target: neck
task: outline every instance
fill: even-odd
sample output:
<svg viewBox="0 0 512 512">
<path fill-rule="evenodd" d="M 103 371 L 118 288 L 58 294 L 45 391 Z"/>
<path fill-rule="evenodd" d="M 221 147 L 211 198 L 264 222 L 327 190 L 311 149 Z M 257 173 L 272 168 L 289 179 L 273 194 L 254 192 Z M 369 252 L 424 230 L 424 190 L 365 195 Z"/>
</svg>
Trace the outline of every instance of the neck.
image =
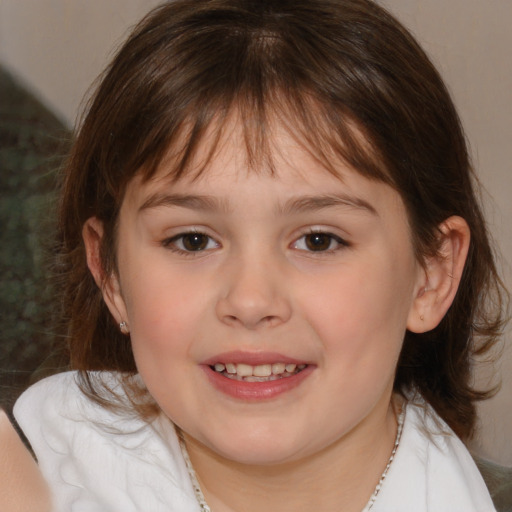
<svg viewBox="0 0 512 512">
<path fill-rule="evenodd" d="M 323 450 L 305 458 L 277 465 L 263 465 L 253 466 L 239 463 L 224 458 L 185 434 L 184 439 L 201 488 L 212 512 L 254 512 L 264 510 L 278 510 L 282 512 L 308 512 L 315 509 L 324 512 L 360 512 L 369 500 L 387 464 L 394 445 L 397 429 L 396 418 L 393 407 L 389 406 L 380 416 L 379 428 L 375 428 L 375 422 L 365 420 L 351 431 Z"/>
</svg>

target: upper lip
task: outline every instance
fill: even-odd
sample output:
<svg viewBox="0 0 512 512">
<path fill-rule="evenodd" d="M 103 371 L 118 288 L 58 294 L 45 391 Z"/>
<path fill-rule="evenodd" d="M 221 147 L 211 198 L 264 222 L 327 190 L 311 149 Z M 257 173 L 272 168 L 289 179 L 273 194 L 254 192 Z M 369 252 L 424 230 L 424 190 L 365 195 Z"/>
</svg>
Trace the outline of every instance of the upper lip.
<svg viewBox="0 0 512 512">
<path fill-rule="evenodd" d="M 305 364 L 309 362 L 298 359 L 275 352 L 249 352 L 237 350 L 221 353 L 205 360 L 202 364 L 212 366 L 218 363 L 239 363 L 253 366 L 276 363 L 294 364 L 298 365 Z"/>
</svg>

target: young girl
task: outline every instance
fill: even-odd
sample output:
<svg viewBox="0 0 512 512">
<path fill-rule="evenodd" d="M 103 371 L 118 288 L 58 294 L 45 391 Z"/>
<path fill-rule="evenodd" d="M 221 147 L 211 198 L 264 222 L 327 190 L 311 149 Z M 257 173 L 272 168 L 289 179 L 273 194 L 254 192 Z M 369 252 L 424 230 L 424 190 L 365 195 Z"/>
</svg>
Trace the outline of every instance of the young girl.
<svg viewBox="0 0 512 512">
<path fill-rule="evenodd" d="M 62 311 L 73 372 L 54 376 L 29 389 L 17 404 L 16 415 L 36 453 L 58 511 L 295 512 L 489 512 L 495 510 L 482 479 L 463 443 L 475 431 L 475 401 L 486 396 L 472 387 L 472 360 L 493 344 L 501 326 L 501 288 L 475 192 L 464 137 L 453 104 L 436 70 L 408 32 L 382 8 L 368 0 L 175 0 L 155 9 L 138 25 L 107 70 L 78 133 L 64 176 L 60 209 L 60 252 L 57 269 L 63 277 Z"/>
</svg>

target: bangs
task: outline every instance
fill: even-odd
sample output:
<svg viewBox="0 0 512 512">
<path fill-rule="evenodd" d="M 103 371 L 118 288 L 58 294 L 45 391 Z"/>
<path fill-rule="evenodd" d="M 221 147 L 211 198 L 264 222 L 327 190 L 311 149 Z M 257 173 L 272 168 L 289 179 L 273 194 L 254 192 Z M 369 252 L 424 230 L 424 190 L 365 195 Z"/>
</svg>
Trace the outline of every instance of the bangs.
<svg viewBox="0 0 512 512">
<path fill-rule="evenodd" d="M 119 205 L 127 182 L 137 173 L 150 180 L 165 157 L 172 156 L 171 178 L 178 179 L 188 172 L 201 173 L 215 153 L 228 119 L 234 116 L 246 151 L 248 168 L 274 168 L 272 154 L 272 124 L 279 123 L 330 172 L 335 173 L 340 160 L 368 178 L 391 182 L 392 164 L 386 160 L 369 121 L 375 114 L 362 108 L 361 98 L 367 98 L 370 93 L 368 82 L 354 73 L 354 63 L 363 60 L 348 47 L 340 49 L 326 36 L 313 31 L 306 23 L 310 15 L 308 4 L 298 3 L 291 16 L 268 15 L 253 6 L 246 10 L 236 3 L 211 1 L 194 5 L 177 1 L 155 10 L 137 27 L 108 70 L 88 119 L 104 119 L 103 126 L 91 127 L 95 133 L 108 135 L 109 145 L 102 144 L 94 159 L 107 184 L 109 192 Z M 346 27 L 367 45 L 369 38 L 353 29 L 359 18 L 358 10 L 347 8 Z M 200 167 L 192 170 L 191 163 L 201 144 L 207 144 L 207 158 Z M 329 12 L 325 12 L 325 24 L 338 32 L 340 26 L 331 24 Z M 100 111 L 106 105 L 110 106 L 108 112 Z M 148 32 L 148 26 L 159 28 Z M 115 85 L 109 78 L 116 77 Z"/>
<path fill-rule="evenodd" d="M 223 143 L 235 137 L 242 142 L 246 158 L 245 163 L 247 170 L 255 172 L 264 170 L 273 174 L 277 171 L 275 164 L 276 138 L 276 128 L 281 128 L 325 170 L 339 178 L 339 166 L 347 166 L 366 177 L 394 185 L 390 174 L 384 163 L 384 158 L 371 141 L 370 136 L 351 113 L 343 111 L 338 104 L 336 109 L 322 103 L 309 94 L 296 90 L 293 95 L 288 89 L 287 95 L 267 89 L 261 97 L 251 98 L 250 91 L 224 102 L 216 98 L 209 104 L 193 105 L 190 110 L 193 114 L 185 113 L 177 128 L 169 125 L 168 132 L 174 135 L 163 141 L 160 147 L 152 149 L 147 161 L 141 163 L 138 173 L 144 182 L 150 180 L 163 165 L 169 170 L 167 176 L 173 182 L 185 177 L 195 180 L 206 171 Z M 198 154 L 202 155 L 201 161 L 196 158 Z"/>
</svg>

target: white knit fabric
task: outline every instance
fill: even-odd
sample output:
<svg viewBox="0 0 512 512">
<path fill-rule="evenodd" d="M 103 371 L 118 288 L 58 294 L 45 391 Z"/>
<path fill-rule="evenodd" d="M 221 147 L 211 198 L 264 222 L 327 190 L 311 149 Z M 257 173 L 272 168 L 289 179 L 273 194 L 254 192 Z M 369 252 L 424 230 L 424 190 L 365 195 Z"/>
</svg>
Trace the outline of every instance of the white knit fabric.
<svg viewBox="0 0 512 512">
<path fill-rule="evenodd" d="M 200 512 L 172 422 L 162 416 L 149 425 L 136 417 L 128 417 L 108 411 L 86 398 L 77 387 L 74 373 L 70 372 L 44 379 L 25 392 L 15 406 L 15 416 L 37 455 L 41 469 L 54 494 L 54 512 Z M 462 443 L 427 406 L 408 403 L 401 443 L 371 512 L 495 512 L 486 487 L 470 455 Z M 110 383 L 115 382 L 115 375 L 102 374 Z"/>
</svg>

